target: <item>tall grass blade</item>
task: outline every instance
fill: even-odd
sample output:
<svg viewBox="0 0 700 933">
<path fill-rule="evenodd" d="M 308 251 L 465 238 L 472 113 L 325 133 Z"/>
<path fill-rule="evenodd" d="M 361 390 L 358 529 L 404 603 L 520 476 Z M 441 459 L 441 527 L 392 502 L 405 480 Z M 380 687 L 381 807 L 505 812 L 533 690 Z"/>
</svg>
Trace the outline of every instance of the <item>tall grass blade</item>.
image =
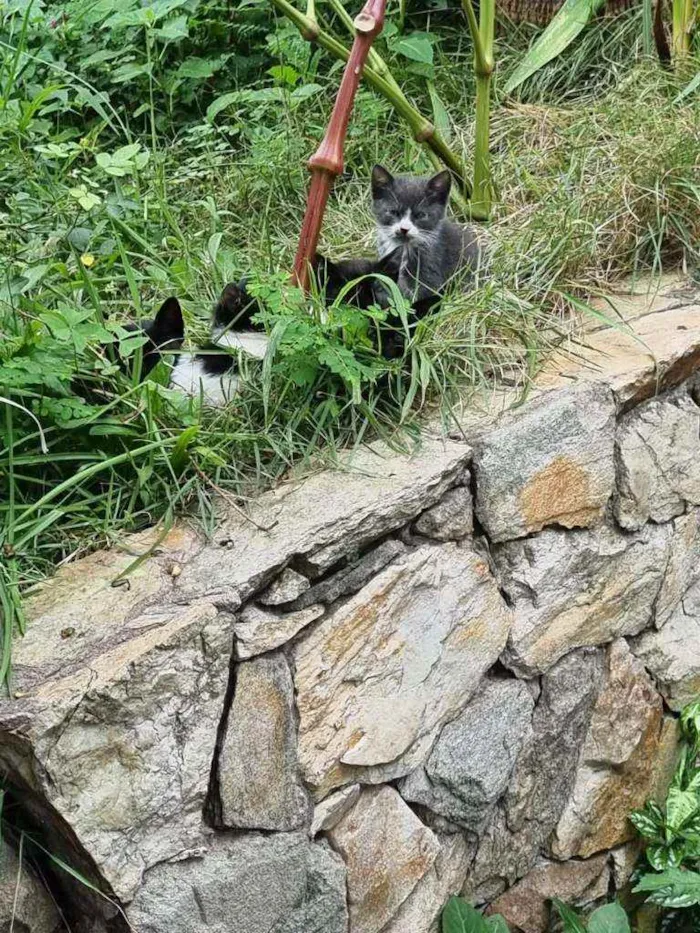
<svg viewBox="0 0 700 933">
<path fill-rule="evenodd" d="M 510 94 L 526 80 L 559 55 L 573 42 L 604 4 L 605 0 L 565 0 L 564 4 L 516 68 L 505 86 L 505 93 Z"/>
</svg>

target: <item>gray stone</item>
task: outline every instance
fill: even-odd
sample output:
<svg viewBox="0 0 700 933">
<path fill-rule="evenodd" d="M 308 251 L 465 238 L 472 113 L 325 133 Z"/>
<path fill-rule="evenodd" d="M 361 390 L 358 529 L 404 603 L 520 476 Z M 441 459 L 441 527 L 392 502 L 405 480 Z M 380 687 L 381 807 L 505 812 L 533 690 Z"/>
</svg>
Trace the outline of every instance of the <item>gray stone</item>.
<svg viewBox="0 0 700 933">
<path fill-rule="evenodd" d="M 68 599 L 72 615 L 74 587 L 58 587 L 52 604 L 44 606 L 44 614 L 34 617 L 27 637 L 15 645 L 17 687 L 24 693 L 21 701 L 0 702 L 0 768 L 11 783 L 28 788 L 22 804 L 37 807 L 32 819 L 53 828 L 52 845 L 69 863 L 112 890 L 123 902 L 131 899 L 147 867 L 202 845 L 207 836 L 201 817 L 228 677 L 231 648 L 230 619 L 205 602 L 186 607 L 159 607 L 131 616 L 133 607 L 126 593 L 126 615 L 117 611 L 117 603 L 95 601 L 84 622 L 74 619 L 79 648 L 62 646 L 63 599 Z M 55 673 L 56 657 L 63 655 L 66 662 L 63 672 Z M 89 574 L 81 583 L 89 592 L 96 583 Z"/>
<path fill-rule="evenodd" d="M 157 865 L 146 874 L 144 882 L 128 912 L 129 921 L 138 933 L 262 933 L 348 933 L 345 894 L 345 870 L 341 859 L 325 846 L 310 842 L 304 834 L 263 835 L 249 834 L 215 838 L 203 857 Z"/>
<path fill-rule="evenodd" d="M 622 417 L 616 435 L 617 489 L 614 514 L 625 529 L 639 529 L 646 521 L 664 522 L 683 513 L 687 504 L 700 505 L 700 410 L 687 395 L 676 393 L 668 397 L 653 399 L 644 403 Z"/>
<path fill-rule="evenodd" d="M 425 806 L 454 823 L 474 832 L 482 830 L 495 804 L 504 793 L 523 742 L 530 732 L 534 701 L 527 687 L 521 682 L 514 680 L 485 680 L 477 695 L 459 716 L 444 727 L 424 766 L 416 770 L 400 783 L 399 790 L 405 799 Z"/>
<path fill-rule="evenodd" d="M 628 883 L 643 849 L 643 839 L 640 837 L 637 838 L 611 851 L 610 855 L 611 861 L 612 874 L 616 893 L 619 893 Z"/>
<path fill-rule="evenodd" d="M 250 516 L 256 524 L 236 513 L 228 515 L 218 529 L 217 540 L 226 542 L 226 547 L 208 547 L 187 563 L 177 581 L 177 588 L 182 601 L 207 595 L 216 605 L 229 609 L 232 601 L 239 604 L 269 583 L 296 556 L 310 574 L 321 575 L 343 558 L 413 521 L 423 510 L 440 501 L 445 492 L 460 481 L 471 451 L 463 444 L 426 438 L 415 456 L 398 455 L 383 445 L 359 449 L 343 459 L 344 472 L 325 471 L 316 473 L 300 482 L 281 486 L 248 503 Z"/>
<path fill-rule="evenodd" d="M 391 539 L 384 542 L 346 567 L 317 583 L 295 603 L 295 608 L 303 608 L 314 603 L 330 604 L 342 597 L 359 591 L 368 581 L 393 560 L 407 551 L 405 545 L 399 540 Z"/>
<path fill-rule="evenodd" d="M 575 532 L 548 530 L 525 541 L 510 542 L 496 549 L 495 559 L 502 576 L 502 584 L 514 603 L 515 619 L 503 660 L 506 665 L 522 676 L 532 676 L 545 670 L 573 648 L 602 644 L 618 637 L 639 633 L 652 622 L 655 599 L 660 591 L 669 554 L 671 531 L 670 527 L 650 525 L 633 534 L 623 534 L 607 527 Z"/>
<path fill-rule="evenodd" d="M 318 833 L 332 829 L 340 820 L 354 805 L 359 797 L 361 788 L 359 784 L 348 785 L 333 793 L 317 804 L 314 811 L 310 832 L 311 837 L 315 837 Z"/>
<path fill-rule="evenodd" d="M 458 894 L 462 887 L 473 852 L 471 847 L 462 835 L 450 835 L 440 837 L 440 849 L 433 865 L 418 883 L 396 914 L 383 929 L 381 933 L 438 933 L 439 918 L 443 908 L 449 897 Z"/>
<path fill-rule="evenodd" d="M 427 510 L 420 516 L 415 525 L 415 530 L 420 534 L 440 541 L 459 540 L 473 534 L 473 510 L 471 493 L 466 486 L 461 486 L 447 492 L 440 503 Z"/>
<path fill-rule="evenodd" d="M 21 861 L 8 844 L 0 839 L 0 933 L 8 933 L 12 930 L 16 933 L 56 933 L 64 928 L 55 905 L 49 893 L 29 865 L 25 855 Z"/>
<path fill-rule="evenodd" d="M 219 761 L 219 777 L 223 827 L 237 828 L 286 831 L 303 828 L 310 822 L 310 802 L 298 777 L 293 682 L 286 657 L 279 653 L 264 656 L 239 664 L 236 671 L 236 686 Z"/>
<path fill-rule="evenodd" d="M 480 903 L 491 901 L 530 870 L 551 836 L 570 797 L 576 775 L 580 753 L 589 725 L 594 704 L 603 681 L 603 652 L 599 649 L 580 649 L 564 657 L 542 677 L 542 691 L 532 718 L 532 736 L 524 745 L 514 769 L 506 796 L 497 806 L 481 838 L 478 851 L 465 885 L 465 893 Z"/>
<path fill-rule="evenodd" d="M 308 578 L 287 567 L 282 573 L 258 599 L 261 604 L 268 606 L 277 606 L 292 602 L 311 587 Z"/>
<path fill-rule="evenodd" d="M 663 705 L 641 663 L 633 657 L 625 639 L 611 643 L 606 653 L 606 680 L 598 696 L 583 747 L 580 762 L 571 796 L 558 823 L 552 843 L 552 852 L 559 859 L 586 858 L 595 853 L 619 846 L 635 835 L 628 818 L 630 811 L 644 806 L 647 799 L 655 796 L 656 766 L 662 756 L 660 747 L 664 736 Z"/>
<path fill-rule="evenodd" d="M 488 912 L 502 915 L 511 928 L 526 933 L 542 933 L 549 928 L 550 906 L 551 899 L 556 898 L 573 907 L 587 907 L 607 897 L 610 877 L 606 855 L 582 861 L 574 860 L 562 864 L 542 860 L 521 880 L 492 904 Z"/>
<path fill-rule="evenodd" d="M 238 658 L 247 659 L 282 646 L 293 638 L 300 631 L 323 615 L 325 611 L 323 605 L 312 605 L 305 609 L 288 612 L 274 612 L 249 603 L 234 621 L 233 629 L 236 640 Z"/>
<path fill-rule="evenodd" d="M 485 561 L 470 548 L 447 544 L 441 546 L 425 545 L 393 562 L 350 600 L 336 608 L 294 646 L 295 682 L 299 715 L 299 757 L 305 779 L 323 795 L 336 786 L 357 780 L 373 783 L 405 775 L 422 762 L 440 728 L 466 704 L 505 643 L 511 617 Z"/>
<path fill-rule="evenodd" d="M 671 709 L 679 711 L 688 703 L 696 699 L 700 691 L 700 579 L 684 595 L 680 604 L 660 631 L 648 631 L 632 642 L 633 651 L 653 676 Z"/>
<path fill-rule="evenodd" d="M 611 391 L 604 386 L 588 385 L 580 388 L 549 393 L 523 409 L 517 410 L 480 438 L 475 448 L 473 467 L 476 477 L 476 513 L 489 538 L 496 542 L 521 537 L 553 524 L 570 528 L 591 525 L 601 517 L 614 486 L 614 439 L 615 407 Z"/>
<path fill-rule="evenodd" d="M 673 523 L 673 531 L 668 559 L 664 569 L 662 585 L 655 604 L 654 623 L 657 628 L 662 628 L 677 609 L 686 593 L 694 583 L 700 580 L 700 509 L 695 509 L 687 514 L 675 519 Z"/>
<path fill-rule="evenodd" d="M 392 918 L 436 860 L 440 847 L 438 840 L 430 830 L 424 826 L 393 788 L 385 786 L 363 791 L 355 805 L 328 834 L 334 848 L 342 857 L 346 865 L 349 916 L 351 933 L 379 933 Z"/>
</svg>

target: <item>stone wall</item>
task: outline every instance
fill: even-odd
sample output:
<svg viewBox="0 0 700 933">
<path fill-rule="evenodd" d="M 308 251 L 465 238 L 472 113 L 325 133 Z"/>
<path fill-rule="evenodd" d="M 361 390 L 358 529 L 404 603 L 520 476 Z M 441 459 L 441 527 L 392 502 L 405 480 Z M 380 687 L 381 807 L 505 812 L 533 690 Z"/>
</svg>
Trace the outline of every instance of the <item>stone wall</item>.
<svg viewBox="0 0 700 933">
<path fill-rule="evenodd" d="M 14 811 L 47 849 L 109 895 L 101 899 L 50 860 L 39 865 L 57 908 L 25 865 L 17 905 L 23 932 L 57 933 L 64 920 L 78 933 L 435 933 L 445 898 L 459 892 L 504 914 L 517 931 L 541 933 L 548 927 L 548 897 L 590 905 L 626 883 L 637 852 L 627 812 L 664 789 L 675 762 L 677 710 L 700 691 L 700 381 L 700 309 L 691 292 L 671 290 L 646 301 L 624 328 L 593 331 L 587 342 L 608 362 L 591 369 L 562 356 L 552 361 L 527 404 L 513 409 L 508 398 L 471 412 L 464 438 L 426 437 L 418 454 L 405 458 L 379 448 L 358 453 L 345 471 L 320 472 L 252 501 L 249 519 L 234 511 L 222 515 L 211 540 L 183 522 L 160 541 L 154 531 L 67 565 L 28 601 L 31 629 L 15 647 L 14 698 L 0 703 L 0 761 Z M 0 882 L 0 929 L 15 895 Z M 154 552 L 119 586 L 118 575 L 151 547 Z"/>
</svg>

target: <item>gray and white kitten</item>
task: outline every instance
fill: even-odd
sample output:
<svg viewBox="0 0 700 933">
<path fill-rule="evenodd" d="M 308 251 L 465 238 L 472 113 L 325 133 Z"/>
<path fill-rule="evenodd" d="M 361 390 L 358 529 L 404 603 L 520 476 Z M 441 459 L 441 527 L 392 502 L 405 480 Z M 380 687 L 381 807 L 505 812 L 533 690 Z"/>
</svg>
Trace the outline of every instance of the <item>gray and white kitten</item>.
<svg viewBox="0 0 700 933">
<path fill-rule="evenodd" d="M 450 282 L 467 270 L 475 272 L 481 261 L 481 251 L 475 231 L 470 227 L 454 223 L 446 218 L 446 210 L 451 186 L 451 175 L 447 169 L 429 178 L 400 176 L 395 178 L 383 166 L 375 165 L 372 172 L 373 209 L 377 224 L 377 245 L 380 259 L 400 248 L 396 279 L 401 293 L 413 302 L 422 302 L 443 294 Z"/>
</svg>

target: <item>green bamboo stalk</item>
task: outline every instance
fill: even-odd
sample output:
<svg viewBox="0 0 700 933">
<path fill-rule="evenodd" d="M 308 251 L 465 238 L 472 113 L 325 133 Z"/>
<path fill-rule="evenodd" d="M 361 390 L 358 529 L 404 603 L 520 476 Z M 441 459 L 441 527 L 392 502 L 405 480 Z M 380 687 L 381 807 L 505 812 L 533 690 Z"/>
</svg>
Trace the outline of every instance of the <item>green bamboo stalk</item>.
<svg viewBox="0 0 700 933">
<path fill-rule="evenodd" d="M 397 84 L 386 65 L 381 58 L 364 68 L 363 76 L 370 86 L 387 99 L 409 126 L 415 139 L 436 154 L 444 165 L 449 168 L 460 184 L 461 189 L 468 199 L 471 195 L 471 188 L 466 169 L 458 155 L 454 153 L 432 123 L 413 106 Z M 274 6 L 296 26 L 304 38 L 314 42 L 340 60 L 347 61 L 350 51 L 338 40 L 313 20 L 297 9 L 287 0 L 271 0 Z"/>
<path fill-rule="evenodd" d="M 672 5 L 672 53 L 673 63 L 676 68 L 682 67 L 690 52 L 690 34 L 693 15 L 693 0 L 673 0 Z"/>
<path fill-rule="evenodd" d="M 493 52 L 495 13 L 495 0 L 481 0 L 479 20 L 478 24 L 471 0 L 462 0 L 474 47 L 474 65 L 476 81 L 474 173 L 473 191 L 471 205 L 472 216 L 479 219 L 487 219 L 490 213 L 492 188 L 489 151 L 491 83 L 494 65 Z"/>
</svg>

